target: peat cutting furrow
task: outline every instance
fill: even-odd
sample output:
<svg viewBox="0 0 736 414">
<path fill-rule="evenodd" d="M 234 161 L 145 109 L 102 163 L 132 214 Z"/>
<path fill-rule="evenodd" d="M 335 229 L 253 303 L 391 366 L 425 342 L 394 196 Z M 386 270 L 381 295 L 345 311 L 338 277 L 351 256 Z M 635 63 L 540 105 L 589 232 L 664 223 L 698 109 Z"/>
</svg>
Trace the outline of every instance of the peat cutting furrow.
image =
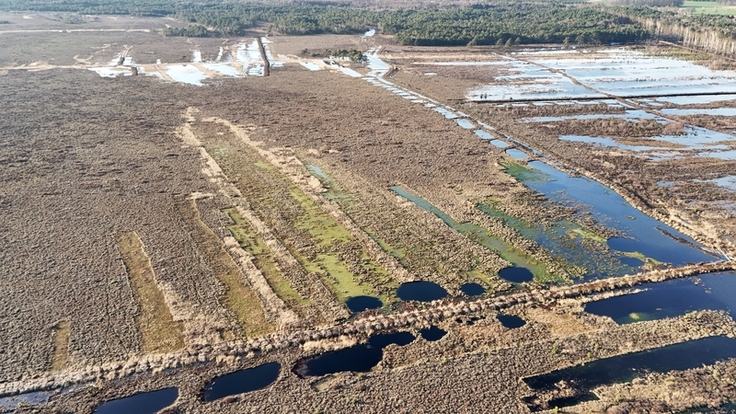
<svg viewBox="0 0 736 414">
<path fill-rule="evenodd" d="M 389 315 L 361 315 L 344 323 L 317 329 L 283 333 L 276 333 L 244 342 L 238 341 L 221 343 L 213 345 L 194 345 L 185 350 L 164 354 L 151 354 L 121 362 L 92 366 L 79 370 L 67 370 L 43 377 L 0 384 L 0 397 L 26 392 L 57 389 L 77 384 L 88 384 L 103 380 L 121 379 L 136 374 L 145 374 L 199 364 L 255 357 L 278 350 L 299 347 L 308 343 L 319 346 L 313 341 L 342 337 L 362 339 L 376 333 L 393 331 L 410 327 L 421 327 L 463 315 L 475 315 L 484 312 L 495 312 L 513 306 L 526 306 L 552 303 L 558 300 L 575 298 L 587 295 L 613 291 L 648 283 L 654 283 L 701 274 L 736 270 L 736 261 L 722 261 L 653 271 L 644 273 L 594 281 L 571 286 L 554 286 L 548 289 L 541 289 L 473 300 L 443 299 L 425 304 L 423 308 Z"/>
</svg>

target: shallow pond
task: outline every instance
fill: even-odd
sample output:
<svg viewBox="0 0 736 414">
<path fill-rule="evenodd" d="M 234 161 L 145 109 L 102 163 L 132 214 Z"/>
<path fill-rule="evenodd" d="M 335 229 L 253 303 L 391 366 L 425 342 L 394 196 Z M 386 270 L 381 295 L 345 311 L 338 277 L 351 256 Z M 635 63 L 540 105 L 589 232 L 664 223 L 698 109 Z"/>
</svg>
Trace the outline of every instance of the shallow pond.
<svg viewBox="0 0 736 414">
<path fill-rule="evenodd" d="M 511 315 L 500 313 L 497 316 L 497 318 L 505 328 L 514 329 L 519 328 L 526 325 L 526 321 L 520 317 L 515 315 Z"/>
<path fill-rule="evenodd" d="M 458 118 L 458 115 L 451 111 L 443 107 L 434 107 L 433 110 L 443 115 L 445 118 L 450 119 L 454 119 Z"/>
<path fill-rule="evenodd" d="M 623 119 L 632 121 L 636 121 L 641 119 L 656 120 L 662 123 L 670 122 L 666 119 L 642 110 L 628 110 L 622 113 L 615 113 L 611 114 L 607 113 L 599 114 L 585 114 L 562 116 L 533 117 L 524 119 L 523 122 L 538 123 L 546 123 L 576 120 L 613 119 Z"/>
<path fill-rule="evenodd" d="M 237 68 L 228 63 L 224 63 L 220 62 L 221 63 L 202 63 L 202 66 L 212 71 L 214 71 L 224 75 L 232 77 L 237 77 L 241 75 Z"/>
<path fill-rule="evenodd" d="M 635 272 L 645 262 L 636 258 L 623 256 L 619 253 L 601 248 L 606 242 L 605 238 L 596 234 L 592 231 L 568 220 L 561 220 L 544 223 L 533 223 L 510 216 L 504 212 L 493 207 L 493 200 L 488 200 L 487 204 L 476 204 L 477 209 L 492 217 L 501 219 L 505 225 L 514 229 L 525 238 L 533 240 L 555 257 L 565 261 L 566 263 L 586 269 L 587 278 L 610 276 L 618 276 Z"/>
<path fill-rule="evenodd" d="M 368 372 L 380 362 L 383 356 L 383 348 L 391 344 L 402 346 L 408 345 L 416 339 L 411 333 L 405 332 L 375 335 L 370 337 L 367 344 L 362 344 L 340 350 L 327 352 L 318 356 L 301 361 L 295 366 L 293 371 L 302 378 L 313 376 L 319 376 L 341 372 Z"/>
<path fill-rule="evenodd" d="M 436 341 L 444 337 L 447 333 L 446 331 L 437 327 L 433 325 L 429 328 L 423 329 L 420 330 L 420 334 L 425 340 L 430 341 Z"/>
<path fill-rule="evenodd" d="M 378 309 L 383 306 L 383 302 L 379 299 L 375 297 L 369 296 L 358 296 L 349 298 L 346 302 L 346 306 L 354 313 L 358 313 L 368 309 Z"/>
<path fill-rule="evenodd" d="M 480 138 L 484 140 L 491 140 L 495 139 L 495 137 L 489 133 L 485 131 L 481 130 L 475 130 L 474 133 Z"/>
<path fill-rule="evenodd" d="M 685 126 L 681 135 L 664 135 L 645 138 L 649 140 L 663 142 L 672 145 L 663 147 L 657 146 L 635 145 L 622 144 L 612 138 L 574 135 L 561 135 L 558 139 L 566 141 L 591 143 L 597 145 L 632 151 L 650 151 L 655 153 L 653 159 L 658 161 L 686 156 L 688 151 L 698 151 L 697 156 L 705 156 L 728 160 L 735 159 L 736 151 L 727 151 L 731 147 L 730 142 L 736 141 L 736 136 L 704 128 L 689 126 Z"/>
<path fill-rule="evenodd" d="M 485 293 L 486 289 L 481 285 L 477 283 L 467 283 L 460 286 L 460 290 L 466 295 L 472 297 L 481 295 Z"/>
<path fill-rule="evenodd" d="M 465 129 L 474 129 L 475 127 L 475 125 L 473 123 L 466 119 L 455 119 L 455 122 L 461 127 Z"/>
<path fill-rule="evenodd" d="M 167 65 L 162 65 L 165 71 L 174 81 L 198 86 L 202 86 L 202 81 L 208 78 L 208 76 L 195 66 L 191 64 L 169 64 Z"/>
<path fill-rule="evenodd" d="M 736 175 L 731 175 L 727 176 L 714 179 L 708 180 L 703 181 L 705 182 L 709 182 L 730 190 L 736 191 Z"/>
<path fill-rule="evenodd" d="M 498 276 L 504 279 L 513 283 L 519 283 L 530 282 L 533 278 L 533 274 L 529 269 L 521 267 L 512 266 L 499 270 Z"/>
<path fill-rule="evenodd" d="M 689 109 L 675 108 L 665 108 L 660 110 L 663 114 L 678 116 L 698 115 L 721 116 L 736 116 L 736 108 L 728 107 L 722 108 L 709 108 Z"/>
<path fill-rule="evenodd" d="M 272 362 L 252 368 L 242 370 L 215 378 L 206 385 L 203 391 L 203 397 L 205 402 L 213 401 L 227 396 L 240 394 L 264 388 L 274 383 L 280 374 L 281 366 L 278 362 Z"/>
<path fill-rule="evenodd" d="M 563 407 L 574 405 L 584 400 L 596 399 L 590 392 L 595 387 L 630 381 L 649 372 L 663 373 L 673 370 L 685 370 L 715 363 L 720 360 L 736 357 L 736 340 L 725 337 L 712 337 L 676 344 L 651 350 L 602 359 L 536 376 L 522 379 L 534 391 L 547 391 L 554 390 L 560 381 L 577 391 L 577 395 L 563 400 L 555 400 L 549 407 Z M 534 412 L 543 408 L 530 406 Z"/>
<path fill-rule="evenodd" d="M 510 148 L 512 149 L 508 149 L 504 152 L 512 157 L 516 159 L 524 159 L 528 158 L 528 155 L 522 151 L 515 148 Z"/>
<path fill-rule="evenodd" d="M 396 293 L 400 300 L 411 301 L 429 302 L 447 297 L 448 293 L 443 287 L 433 282 L 423 281 L 415 281 L 401 284 Z"/>
<path fill-rule="evenodd" d="M 156 391 L 142 393 L 120 399 L 109 401 L 104 403 L 95 410 L 95 414 L 126 414 L 130 413 L 145 414 L 153 414 L 173 404 L 177 399 L 179 395 L 178 388 L 172 387 Z"/>
</svg>

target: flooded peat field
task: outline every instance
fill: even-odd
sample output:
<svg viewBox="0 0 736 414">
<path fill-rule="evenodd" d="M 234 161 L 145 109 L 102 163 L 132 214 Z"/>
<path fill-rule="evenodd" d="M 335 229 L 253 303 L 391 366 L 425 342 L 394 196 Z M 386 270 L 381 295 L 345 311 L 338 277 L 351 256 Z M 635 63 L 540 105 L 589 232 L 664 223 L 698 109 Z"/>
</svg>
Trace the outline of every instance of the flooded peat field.
<svg viewBox="0 0 736 414">
<path fill-rule="evenodd" d="M 736 200 L 736 125 L 728 118 L 736 115 L 736 71 L 716 70 L 681 59 L 622 48 L 605 48 L 597 50 L 542 49 L 491 56 L 488 61 L 420 63 L 424 65 L 449 66 L 471 65 L 494 74 L 492 84 L 468 90 L 468 100 L 499 108 L 524 108 L 525 117 L 516 120 L 519 124 L 549 129 L 560 142 L 588 144 L 600 151 L 623 152 L 653 163 L 706 159 L 727 166 L 708 178 L 677 182 L 678 186 L 702 181 L 716 185 Z M 587 269 L 583 281 L 635 273 L 654 268 L 683 266 L 687 264 L 731 260 L 724 253 L 707 247 L 670 226 L 643 213 L 609 187 L 564 168 L 546 158 L 540 148 L 535 149 L 505 133 L 449 106 L 431 102 L 426 106 L 504 152 L 511 158 L 506 164 L 506 172 L 528 188 L 544 196 L 547 201 L 567 207 L 613 231 L 616 236 L 602 237 L 579 221 L 562 220 L 541 224 L 511 216 L 491 200 L 478 200 L 475 207 L 568 262 Z M 736 343 L 731 339 L 719 337 L 683 343 L 570 368 L 524 380 L 533 391 L 544 392 L 564 378 L 576 391 L 538 405 L 533 395 L 526 402 L 532 411 L 571 406 L 597 397 L 591 392 L 597 385 L 626 382 L 651 372 L 689 369 L 736 356 Z M 646 285 L 586 304 L 586 312 L 609 317 L 619 325 L 680 316 L 689 312 L 708 309 L 731 313 L 736 309 L 736 272 L 723 272 Z M 498 273 L 501 278 L 514 283 L 530 282 L 537 274 L 526 261 L 508 255 L 509 247 L 474 223 L 460 223 L 418 195 L 396 185 L 390 190 L 439 218 L 451 227 L 515 265 Z M 514 316 L 499 314 L 498 319 L 508 328 L 523 326 L 524 321 Z M 411 92 L 377 81 L 371 82 L 394 93 Z M 568 132 L 577 131 L 604 132 L 596 135 Z M 698 116 L 707 120 L 696 124 Z"/>
</svg>

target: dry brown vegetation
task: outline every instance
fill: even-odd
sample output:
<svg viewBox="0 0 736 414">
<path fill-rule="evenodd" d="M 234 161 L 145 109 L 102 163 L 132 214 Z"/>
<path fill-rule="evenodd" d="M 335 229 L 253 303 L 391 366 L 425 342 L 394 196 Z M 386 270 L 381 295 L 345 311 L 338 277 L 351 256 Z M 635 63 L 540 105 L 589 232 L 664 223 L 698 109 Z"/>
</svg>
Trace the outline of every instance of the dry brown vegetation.
<svg viewBox="0 0 736 414">
<path fill-rule="evenodd" d="M 677 135 L 683 132 L 683 124 L 672 122 L 664 125 L 654 120 L 648 120 L 644 119 L 636 121 L 632 121 L 618 118 L 611 118 L 607 119 L 578 120 L 570 121 L 564 121 L 547 124 L 538 125 L 549 130 L 548 133 L 552 135 L 579 135 L 609 137 L 619 137 L 625 139 L 654 137 L 662 135 Z M 657 145 L 657 142 L 652 140 L 637 140 L 638 145 Z"/>
<path fill-rule="evenodd" d="M 51 371 L 58 371 L 66 368 L 68 362 L 69 342 L 71 331 L 71 323 L 68 321 L 60 321 L 54 328 L 53 336 L 54 342 L 54 353 L 51 362 Z"/>
<path fill-rule="evenodd" d="M 57 69 L 35 72 L 10 68 L 0 75 L 0 100 L 6 112 L 0 119 L 0 276 L 0 323 L 0 393 L 96 383 L 64 395 L 39 409 L 48 412 L 91 412 L 102 401 L 169 386 L 179 386 L 181 396 L 173 409 L 182 412 L 371 412 L 494 412 L 528 413 L 521 399 L 529 394 L 518 378 L 589 361 L 709 336 L 736 334 L 730 315 L 705 310 L 670 319 L 625 325 L 583 312 L 585 296 L 717 268 L 702 266 L 553 289 L 532 283 L 515 292 L 496 273 L 510 263 L 388 189 L 395 184 L 426 200 L 457 221 L 479 225 L 563 278 L 581 273 L 499 220 L 480 213 L 474 206 L 480 201 L 499 205 L 504 213 L 535 223 L 580 219 L 569 209 L 552 204 L 502 171 L 508 155 L 434 112 L 364 81 L 325 71 L 311 72 L 294 63 L 272 71 L 269 78 L 224 79 L 199 88 L 141 76 L 104 80 L 88 70 Z M 731 171 L 726 163 L 687 160 L 654 165 L 632 155 L 575 147 L 553 138 L 562 131 L 631 138 L 678 132 L 678 123 L 599 121 L 554 124 L 553 128 L 519 122 L 522 117 L 622 110 L 583 106 L 491 108 L 470 103 L 462 108 L 557 160 L 609 183 L 648 212 L 662 214 L 692 201 L 724 201 L 727 196 L 706 185 L 686 189 L 658 187 L 656 181 L 681 176 L 697 178 Z M 418 339 L 405 347 L 389 346 L 379 367 L 366 374 L 346 373 L 300 380 L 289 371 L 300 358 L 365 341 L 370 334 L 401 329 L 413 332 L 436 323 L 449 334 L 437 343 Z M 407 69 L 417 48 L 401 49 L 381 38 L 368 41 L 388 44 L 391 63 L 402 66 L 392 80 L 445 101 L 463 95 L 464 87 L 492 75 L 469 69 L 436 69 L 437 77 L 423 75 L 424 67 Z M 375 295 L 392 304 L 398 284 L 414 280 L 433 280 L 458 297 L 460 284 L 477 281 L 490 290 L 489 296 L 471 301 L 452 298 L 430 304 L 404 303 L 352 317 L 342 301 L 355 295 Z M 77 43 L 65 51 L 52 43 L 27 47 L 8 33 L 0 33 L 0 44 L 13 50 L 1 67 L 54 59 L 72 66 L 68 53 L 104 60 L 118 53 L 92 33 L 74 34 Z M 206 404 L 201 401 L 201 387 L 215 376 L 276 360 L 284 366 L 278 381 L 270 388 Z M 139 32 L 112 33 L 105 42 L 130 45 L 135 61 L 188 60 L 191 49 L 201 47 L 216 53 L 220 39 L 166 39 Z M 298 53 L 303 49 L 363 45 L 357 37 L 328 36 L 276 39 L 273 53 Z M 714 371 L 705 368 L 677 374 L 703 396 Z M 633 407 L 651 407 L 664 398 L 657 385 L 629 391 L 653 402 L 631 401 Z M 505 329 L 495 318 L 499 310 L 524 317 L 529 324 L 514 330 Z M 599 392 L 606 407 L 614 406 L 615 387 Z M 615 232 L 588 221 L 579 223 L 606 237 Z M 329 177 L 318 181 L 306 167 L 316 165 Z M 736 390 L 723 386 L 722 398 L 736 398 Z M 436 58 L 447 50 L 428 50 Z M 713 394 L 701 400 L 716 403 Z"/>
<path fill-rule="evenodd" d="M 139 315 L 135 319 L 141 334 L 142 348 L 143 352 L 169 352 L 184 347 L 181 322 L 174 322 L 163 295 L 159 289 L 150 260 L 138 235 L 134 231 L 121 235 L 119 243 L 122 257 L 128 272 L 130 281 L 137 303 L 140 307 Z M 68 322 L 65 329 L 69 329 Z"/>
</svg>

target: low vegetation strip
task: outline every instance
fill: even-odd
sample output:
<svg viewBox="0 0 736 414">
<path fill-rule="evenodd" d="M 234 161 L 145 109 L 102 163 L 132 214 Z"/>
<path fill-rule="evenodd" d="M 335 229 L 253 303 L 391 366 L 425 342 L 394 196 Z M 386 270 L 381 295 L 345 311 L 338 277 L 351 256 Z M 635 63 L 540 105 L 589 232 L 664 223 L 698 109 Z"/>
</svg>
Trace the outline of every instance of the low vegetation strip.
<svg viewBox="0 0 736 414">
<path fill-rule="evenodd" d="M 67 367 L 69 357 L 68 353 L 69 349 L 69 342 L 71 334 L 71 326 L 70 321 L 63 320 L 59 322 L 53 330 L 54 353 L 51 362 L 51 371 L 57 371 L 62 370 Z"/>
<path fill-rule="evenodd" d="M 268 150 L 251 140 L 246 130 L 220 118 L 208 118 L 204 121 L 226 126 L 238 140 L 220 143 L 231 158 L 227 159 L 223 156 L 219 159 L 228 176 L 241 176 L 236 187 L 252 201 L 252 209 L 267 223 L 271 224 L 290 253 L 308 273 L 318 275 L 332 290 L 335 297 L 341 302 L 355 296 L 383 294 L 382 301 L 395 284 L 389 273 L 370 256 L 363 245 L 337 220 L 320 205 L 320 198 L 313 193 L 323 190 L 318 180 L 310 175 L 306 168 L 289 149 L 277 148 Z M 238 152 L 231 150 L 240 148 L 247 150 Z"/>
<path fill-rule="evenodd" d="M 135 297 L 140 307 L 136 322 L 141 335 L 143 351 L 147 353 L 163 353 L 183 348 L 184 344 L 182 335 L 183 327 L 180 322 L 175 322 L 156 281 L 150 259 L 144 250 L 144 246 L 137 233 L 133 232 L 123 233 L 119 240 L 119 246 Z M 66 342 L 68 342 L 69 330 L 69 322 L 61 322 L 55 337 L 56 354 L 52 368 L 57 369 L 63 368 L 66 359 L 59 359 L 62 336 L 66 334 Z"/>
<path fill-rule="evenodd" d="M 253 337 L 260 336 L 273 331 L 274 327 L 268 323 L 260 299 L 252 289 L 244 284 L 245 278 L 241 270 L 226 251 L 223 243 L 211 229 L 202 222 L 195 200 L 189 199 L 178 204 L 178 209 L 188 228 L 189 233 L 198 249 L 203 252 L 203 258 L 207 258 L 207 264 L 212 270 L 216 278 L 224 285 L 226 292 L 221 300 L 222 304 L 234 314 L 247 337 Z"/>
<path fill-rule="evenodd" d="M 243 219 L 236 208 L 228 208 L 223 211 L 233 220 L 234 224 L 227 227 L 242 249 L 252 257 L 253 264 L 263 276 L 274 293 L 292 309 L 299 309 L 310 304 L 309 298 L 302 298 L 285 277 L 275 260 L 271 251 L 268 247 L 265 242 L 255 231 L 247 221 Z"/>
</svg>

